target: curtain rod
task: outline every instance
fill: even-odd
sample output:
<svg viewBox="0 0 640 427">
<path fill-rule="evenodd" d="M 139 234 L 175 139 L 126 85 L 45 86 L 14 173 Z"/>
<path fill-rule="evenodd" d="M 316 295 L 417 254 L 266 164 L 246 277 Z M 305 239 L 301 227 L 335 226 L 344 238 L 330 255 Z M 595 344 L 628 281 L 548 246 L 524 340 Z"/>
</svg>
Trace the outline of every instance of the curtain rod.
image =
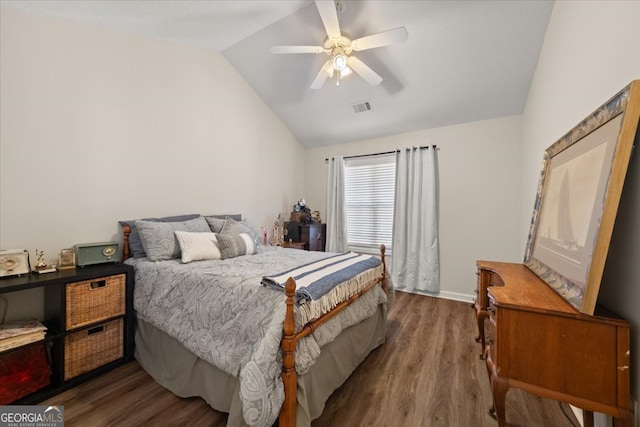
<svg viewBox="0 0 640 427">
<path fill-rule="evenodd" d="M 364 157 L 375 156 L 381 155 L 392 154 L 401 151 L 401 149 L 397 149 L 390 151 L 359 155 L 345 156 L 344 159 L 348 159 Z M 413 149 L 419 149 L 421 150 L 430 148 L 435 149 L 438 147 L 435 144 L 430 146 L 426 146 L 414 147 Z M 329 162 L 330 158 L 325 158 L 325 162 Z M 407 148 L 404 150 L 408 151 L 411 150 L 411 148 Z"/>
</svg>

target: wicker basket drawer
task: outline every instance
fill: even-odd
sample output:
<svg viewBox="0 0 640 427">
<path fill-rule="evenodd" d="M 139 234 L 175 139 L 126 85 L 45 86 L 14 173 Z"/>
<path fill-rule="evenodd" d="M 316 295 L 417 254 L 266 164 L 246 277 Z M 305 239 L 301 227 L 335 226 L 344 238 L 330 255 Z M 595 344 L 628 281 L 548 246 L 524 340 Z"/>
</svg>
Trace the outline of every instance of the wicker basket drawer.
<svg viewBox="0 0 640 427">
<path fill-rule="evenodd" d="M 69 330 L 95 323 L 124 314 L 125 310 L 126 276 L 122 274 L 66 284 L 66 329 Z"/>
<path fill-rule="evenodd" d="M 67 380 L 92 370 L 123 357 L 123 319 L 119 319 L 91 328 L 69 334 L 65 337 L 64 352 L 64 379 Z"/>
</svg>

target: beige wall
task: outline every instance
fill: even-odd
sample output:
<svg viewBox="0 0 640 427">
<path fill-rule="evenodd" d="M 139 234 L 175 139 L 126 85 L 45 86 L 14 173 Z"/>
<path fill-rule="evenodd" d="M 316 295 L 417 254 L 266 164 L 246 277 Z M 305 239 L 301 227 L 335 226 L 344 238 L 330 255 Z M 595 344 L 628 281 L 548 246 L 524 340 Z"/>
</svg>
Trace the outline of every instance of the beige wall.
<svg viewBox="0 0 640 427">
<path fill-rule="evenodd" d="M 550 145 L 608 99 L 634 79 L 640 79 L 640 1 L 556 1 L 523 116 L 523 142 L 522 159 L 523 205 L 520 236 L 526 236 L 544 149 Z M 632 364 L 631 368 L 632 392 L 636 399 L 640 398 L 640 288 L 640 185 L 640 156 L 637 149 L 640 141 L 636 141 L 636 147 L 627 177 L 599 296 L 599 302 L 630 321 L 632 326 Z"/>
<path fill-rule="evenodd" d="M 42 248 L 51 259 L 59 249 L 83 242 L 107 241 L 117 237 L 117 220 L 185 213 L 242 213 L 257 226 L 272 225 L 277 213 L 287 208 L 302 192 L 302 167 L 304 147 L 220 54 L 15 11 L 2 8 L 0 16 L 0 247 L 34 250 Z M 31 304 L 12 304 L 7 318 L 22 316 L 18 311 Z"/>
<path fill-rule="evenodd" d="M 0 248 L 44 249 L 49 256 L 75 243 L 109 240 L 116 236 L 118 219 L 192 212 L 242 212 L 256 225 L 270 225 L 278 211 L 287 210 L 298 197 L 305 196 L 311 207 L 325 213 L 325 157 L 376 152 L 414 145 L 439 145 L 442 296 L 469 300 L 475 285 L 474 262 L 480 258 L 519 262 L 522 257 L 543 150 L 633 78 L 640 78 L 640 2 L 558 1 L 555 5 L 524 115 L 422 131 L 306 151 L 220 54 L 2 9 L 0 17 Z M 633 323 L 632 354 L 639 355 L 640 257 L 640 158 L 636 152 L 622 202 L 601 294 L 602 300 Z M 32 298 L 14 296 L 8 319 L 21 316 L 17 311 L 34 309 Z M 635 356 L 632 367 L 633 395 L 640 397 L 639 358 Z"/>
<path fill-rule="evenodd" d="M 440 203 L 439 219 L 441 276 L 441 297 L 471 301 L 476 284 L 475 273 L 475 260 L 488 259 L 521 262 L 525 247 L 520 245 L 519 215 L 520 209 L 520 184 L 519 180 L 521 124 L 520 116 L 509 117 L 426 130 L 387 137 L 307 150 L 305 196 L 311 207 L 326 214 L 326 158 L 338 155 L 349 155 L 382 152 L 404 147 L 436 144 L 438 148 Z"/>
</svg>

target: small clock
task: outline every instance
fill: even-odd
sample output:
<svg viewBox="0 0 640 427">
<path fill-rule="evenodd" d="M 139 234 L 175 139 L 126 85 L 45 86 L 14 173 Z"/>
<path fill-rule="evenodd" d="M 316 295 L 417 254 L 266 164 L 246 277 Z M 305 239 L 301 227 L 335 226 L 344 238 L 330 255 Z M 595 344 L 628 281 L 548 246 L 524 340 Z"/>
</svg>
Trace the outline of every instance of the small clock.
<svg viewBox="0 0 640 427">
<path fill-rule="evenodd" d="M 29 254 L 27 250 L 17 249 L 0 250 L 0 277 L 8 277 L 17 275 L 28 274 L 31 272 L 29 258 Z"/>
</svg>

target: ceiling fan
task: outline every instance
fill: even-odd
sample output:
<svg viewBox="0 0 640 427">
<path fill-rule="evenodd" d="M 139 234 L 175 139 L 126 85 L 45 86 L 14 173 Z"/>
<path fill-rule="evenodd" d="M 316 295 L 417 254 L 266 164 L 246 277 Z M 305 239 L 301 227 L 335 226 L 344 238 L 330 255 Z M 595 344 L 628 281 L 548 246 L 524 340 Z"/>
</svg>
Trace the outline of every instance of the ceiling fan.
<svg viewBox="0 0 640 427">
<path fill-rule="evenodd" d="M 339 85 L 340 79 L 353 71 L 359 75 L 372 86 L 376 86 L 382 82 L 383 78 L 351 53 L 404 42 L 408 39 L 408 32 L 404 27 L 400 27 L 353 40 L 341 33 L 337 13 L 343 7 L 343 3 L 324 0 L 314 0 L 326 31 L 327 37 L 322 46 L 272 46 L 269 52 L 277 54 L 314 53 L 325 53 L 330 57 L 324 64 L 311 85 L 311 89 L 320 89 L 327 78 L 332 78 L 336 74 L 336 84 Z"/>
</svg>

